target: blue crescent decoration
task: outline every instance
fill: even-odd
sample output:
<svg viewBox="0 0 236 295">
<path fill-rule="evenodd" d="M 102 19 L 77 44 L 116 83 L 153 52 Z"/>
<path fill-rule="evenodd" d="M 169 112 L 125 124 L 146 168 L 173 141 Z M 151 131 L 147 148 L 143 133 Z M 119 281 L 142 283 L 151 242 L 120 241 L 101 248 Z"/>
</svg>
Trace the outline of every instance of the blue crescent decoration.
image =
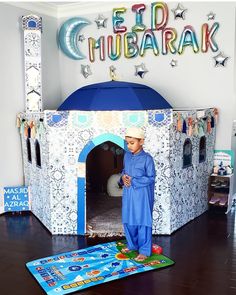
<svg viewBox="0 0 236 295">
<path fill-rule="evenodd" d="M 90 23 L 89 21 L 83 18 L 77 17 L 73 17 L 75 18 L 71 18 L 65 22 L 64 22 L 59 31 L 59 39 L 58 37 L 60 47 L 63 52 L 69 57 L 75 60 L 80 60 L 85 58 L 85 56 L 80 52 L 78 44 L 78 34 L 82 28 Z"/>
</svg>

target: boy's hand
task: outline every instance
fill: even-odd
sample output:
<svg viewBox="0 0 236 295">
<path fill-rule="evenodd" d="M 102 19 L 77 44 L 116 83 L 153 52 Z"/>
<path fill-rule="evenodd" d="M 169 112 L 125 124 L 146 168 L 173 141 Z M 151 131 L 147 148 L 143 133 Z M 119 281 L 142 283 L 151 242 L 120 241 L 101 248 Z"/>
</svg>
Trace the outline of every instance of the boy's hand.
<svg viewBox="0 0 236 295">
<path fill-rule="evenodd" d="M 125 186 L 128 187 L 131 185 L 131 177 L 125 174 L 125 175 L 122 176 L 122 179 Z"/>
</svg>

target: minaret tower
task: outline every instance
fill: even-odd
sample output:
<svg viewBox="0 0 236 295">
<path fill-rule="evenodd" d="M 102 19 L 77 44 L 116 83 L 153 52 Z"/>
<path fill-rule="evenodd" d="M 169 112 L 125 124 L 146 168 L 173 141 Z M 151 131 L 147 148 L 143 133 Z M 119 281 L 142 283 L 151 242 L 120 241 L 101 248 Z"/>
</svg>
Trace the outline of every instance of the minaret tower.
<svg viewBox="0 0 236 295">
<path fill-rule="evenodd" d="M 41 70 L 41 44 L 42 22 L 42 18 L 35 15 L 22 16 L 22 25 L 24 32 L 24 52 L 25 74 L 25 100 L 26 112 L 42 112 L 42 93 Z"/>
</svg>

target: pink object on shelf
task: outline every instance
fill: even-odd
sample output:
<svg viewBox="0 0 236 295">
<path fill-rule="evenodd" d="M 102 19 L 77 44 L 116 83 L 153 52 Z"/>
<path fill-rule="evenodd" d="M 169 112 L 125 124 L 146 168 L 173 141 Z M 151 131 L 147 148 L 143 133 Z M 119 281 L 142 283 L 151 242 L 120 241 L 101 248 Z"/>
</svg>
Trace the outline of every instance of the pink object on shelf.
<svg viewBox="0 0 236 295">
<path fill-rule="evenodd" d="M 221 197 L 219 204 L 219 205 L 224 206 L 227 204 L 227 196 L 222 196 L 224 197 Z"/>
<path fill-rule="evenodd" d="M 220 201 L 220 198 L 216 196 L 212 196 L 209 202 L 211 204 L 215 204 Z"/>
</svg>

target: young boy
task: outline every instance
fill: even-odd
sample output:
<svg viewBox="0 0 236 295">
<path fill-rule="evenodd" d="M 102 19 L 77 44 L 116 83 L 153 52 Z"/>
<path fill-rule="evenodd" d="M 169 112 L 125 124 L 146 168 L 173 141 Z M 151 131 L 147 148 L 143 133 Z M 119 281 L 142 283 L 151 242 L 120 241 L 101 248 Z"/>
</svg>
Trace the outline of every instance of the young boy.
<svg viewBox="0 0 236 295">
<path fill-rule="evenodd" d="M 124 167 L 121 178 L 124 186 L 123 188 L 122 209 L 122 221 L 127 242 L 128 247 L 123 249 L 122 252 L 126 253 L 132 250 L 137 250 L 140 254 L 134 259 L 140 262 L 145 260 L 149 256 L 151 255 L 152 245 L 152 215 L 154 199 L 155 168 L 153 159 L 150 154 L 146 153 L 143 149 L 144 139 L 144 133 L 142 129 L 134 127 L 127 129 L 125 137 L 127 145 L 129 151 L 125 153 L 124 160 Z"/>
</svg>

